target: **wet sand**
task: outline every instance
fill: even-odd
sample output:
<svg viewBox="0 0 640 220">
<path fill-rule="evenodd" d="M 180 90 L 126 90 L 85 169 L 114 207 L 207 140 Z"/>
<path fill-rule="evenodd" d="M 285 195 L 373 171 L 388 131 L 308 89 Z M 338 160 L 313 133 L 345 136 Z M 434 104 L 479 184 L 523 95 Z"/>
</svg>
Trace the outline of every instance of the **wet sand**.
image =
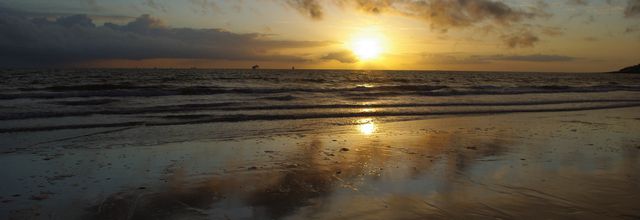
<svg viewBox="0 0 640 220">
<path fill-rule="evenodd" d="M 387 122 L 379 118 L 357 118 L 352 125 L 338 124 L 319 128 L 261 133 L 252 136 L 181 141 L 135 146 L 122 141 L 120 145 L 77 147 L 77 136 L 67 133 L 68 139 L 54 134 L 22 147 L 13 147 L 30 140 L 19 140 L 18 135 L 4 134 L 0 138 L 6 141 L 1 155 L 0 218 L 7 219 L 336 219 L 640 219 L 640 108 L 620 108 L 604 110 L 439 117 L 405 121 Z M 110 139 L 106 136 L 96 141 L 119 143 L 119 139 Z M 206 129 L 216 130 L 215 125 L 196 125 Z M 242 122 L 255 126 L 261 126 L 261 122 Z M 156 131 L 153 135 L 167 135 Z"/>
</svg>

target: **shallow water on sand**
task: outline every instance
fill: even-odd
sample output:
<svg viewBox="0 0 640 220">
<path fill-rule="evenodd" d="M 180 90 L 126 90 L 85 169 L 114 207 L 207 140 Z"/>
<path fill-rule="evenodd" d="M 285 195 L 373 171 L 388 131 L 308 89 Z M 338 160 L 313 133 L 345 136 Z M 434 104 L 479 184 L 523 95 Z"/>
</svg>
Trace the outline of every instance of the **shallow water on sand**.
<svg viewBox="0 0 640 220">
<path fill-rule="evenodd" d="M 0 155 L 3 183 L 0 187 L 0 218 L 89 219 L 497 219 L 638 219 L 640 213 L 640 108 L 618 108 L 601 110 L 437 117 L 416 119 L 367 117 L 344 119 L 312 119 L 289 121 L 255 121 L 228 123 L 174 125 L 159 127 L 105 128 L 101 130 L 71 131 L 65 130 L 7 134 L 0 137 L 18 148 Z"/>
</svg>

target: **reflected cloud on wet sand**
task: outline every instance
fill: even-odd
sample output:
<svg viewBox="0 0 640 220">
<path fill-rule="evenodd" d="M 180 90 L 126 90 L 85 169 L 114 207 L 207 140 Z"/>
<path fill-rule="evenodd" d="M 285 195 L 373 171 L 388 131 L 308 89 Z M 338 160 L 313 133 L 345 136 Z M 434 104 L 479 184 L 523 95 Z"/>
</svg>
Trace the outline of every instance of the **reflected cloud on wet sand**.
<svg viewBox="0 0 640 220">
<path fill-rule="evenodd" d="M 232 160 L 263 165 L 237 167 L 228 163 L 221 168 L 224 172 L 215 175 L 193 176 L 189 170 L 180 169 L 170 172 L 166 183 L 157 188 L 128 190 L 112 195 L 88 209 L 87 219 L 165 219 L 169 218 L 290 219 L 418 219 L 431 218 L 444 219 L 477 218 L 484 219 L 507 218 L 550 218 L 569 215 L 584 218 L 619 218 L 640 216 L 637 203 L 639 196 L 638 182 L 640 176 L 629 167 L 638 168 L 638 152 L 630 148 L 625 152 L 604 152 L 596 156 L 579 158 L 567 165 L 560 159 L 570 153 L 553 152 L 553 145 L 562 145 L 564 140 L 537 140 L 533 146 L 549 145 L 543 150 L 533 148 L 526 142 L 536 139 L 520 139 L 513 129 L 504 129 L 498 126 L 474 127 L 469 122 L 449 121 L 443 124 L 424 125 L 407 129 L 403 125 L 394 127 L 386 125 L 383 131 L 371 118 L 357 120 L 356 132 L 336 135 L 309 135 L 299 139 L 295 147 L 265 152 L 269 157 L 240 155 Z M 603 157 L 609 158 L 606 168 L 570 168 L 587 164 Z M 573 145 L 582 146 L 579 139 Z M 294 143 L 290 139 L 283 144 Z"/>
</svg>

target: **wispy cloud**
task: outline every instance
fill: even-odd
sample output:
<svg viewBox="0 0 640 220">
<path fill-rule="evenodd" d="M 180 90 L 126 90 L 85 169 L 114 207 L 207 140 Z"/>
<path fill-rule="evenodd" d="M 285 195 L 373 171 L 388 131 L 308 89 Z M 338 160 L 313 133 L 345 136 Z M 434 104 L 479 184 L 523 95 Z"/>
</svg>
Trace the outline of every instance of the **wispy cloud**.
<svg viewBox="0 0 640 220">
<path fill-rule="evenodd" d="M 356 63 L 358 60 L 356 56 L 350 51 L 341 51 L 337 52 L 332 52 L 320 58 L 323 60 L 335 60 L 342 63 Z"/>
<path fill-rule="evenodd" d="M 522 47 L 533 47 L 540 39 L 530 31 L 521 31 L 523 32 L 518 32 L 510 34 L 503 35 L 502 38 L 507 46 L 511 48 Z"/>
<path fill-rule="evenodd" d="M 539 37 L 532 31 L 520 31 L 520 24 L 531 19 L 550 16 L 545 11 L 546 4 L 539 4 L 526 8 L 516 8 L 502 1 L 484 0 L 335 0 L 331 1 L 311 0 L 288 0 L 287 3 L 305 15 L 316 20 L 323 19 L 323 5 L 332 3 L 344 8 L 352 8 L 372 14 L 381 14 L 386 13 L 404 16 L 422 20 L 432 29 L 445 32 L 451 29 L 466 28 L 489 24 L 502 28 L 502 40 L 509 48 L 524 47 L 533 47 L 539 41 Z"/>
<path fill-rule="evenodd" d="M 158 2 L 158 0 L 144 0 L 143 3 L 143 5 L 147 6 L 154 9 L 159 10 L 166 12 L 167 12 L 167 10 L 163 3 Z"/>
<path fill-rule="evenodd" d="M 461 53 L 426 53 L 422 54 L 423 60 L 429 63 L 462 65 L 477 64 L 486 64 L 498 62 L 523 62 L 538 63 L 561 62 L 568 62 L 578 60 L 578 58 L 563 55 L 549 54 L 535 54 L 513 55 L 494 54 L 492 55 L 473 55 Z"/>
<path fill-rule="evenodd" d="M 583 5 L 588 5 L 588 1 L 586 0 L 567 0 L 567 3 L 571 5 L 580 5 L 585 6 Z"/>
<path fill-rule="evenodd" d="M 287 0 L 286 2 L 304 14 L 315 19 L 321 19 L 323 15 L 323 10 L 322 3 L 328 4 L 333 3 L 343 7 L 353 7 L 362 11 L 375 14 L 388 13 L 392 13 L 421 19 L 427 21 L 433 28 L 445 30 L 454 27 L 464 27 L 483 22 L 490 22 L 503 25 L 507 25 L 527 19 L 534 18 L 539 15 L 534 9 L 529 11 L 512 7 L 501 1 L 485 0 L 335 0 L 331 1 L 311 0 Z"/>
<path fill-rule="evenodd" d="M 215 1 L 211 0 L 189 0 L 190 3 L 193 4 L 194 8 L 194 11 L 206 14 L 209 12 L 216 12 L 220 11 L 220 9 L 218 5 Z"/>
<path fill-rule="evenodd" d="M 474 56 L 473 58 L 475 59 L 489 61 L 509 61 L 532 62 L 564 62 L 576 60 L 576 58 L 574 57 L 559 55 L 531 54 L 533 55 L 502 55 L 480 56 Z"/>
<path fill-rule="evenodd" d="M 399 0 L 390 0 L 372 1 L 360 0 L 355 1 L 358 7 L 363 10 L 375 13 L 384 12 L 395 12 L 403 15 L 422 19 L 430 23 L 433 28 L 441 29 L 445 29 L 453 27 L 464 27 L 483 22 L 490 22 L 503 25 L 508 25 L 512 23 L 521 21 L 524 19 L 537 17 L 535 13 L 514 8 L 501 1 L 481 0 L 423 0 L 419 1 Z"/>
<path fill-rule="evenodd" d="M 320 1 L 314 0 L 285 0 L 286 4 L 296 9 L 301 13 L 313 19 L 322 19 L 324 14 Z"/>
</svg>

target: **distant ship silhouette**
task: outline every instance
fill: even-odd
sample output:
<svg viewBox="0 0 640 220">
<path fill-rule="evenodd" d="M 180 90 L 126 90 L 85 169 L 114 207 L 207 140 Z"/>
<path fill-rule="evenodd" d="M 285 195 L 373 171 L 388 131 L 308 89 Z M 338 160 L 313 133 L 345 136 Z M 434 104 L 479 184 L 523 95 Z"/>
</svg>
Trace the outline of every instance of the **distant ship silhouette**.
<svg viewBox="0 0 640 220">
<path fill-rule="evenodd" d="M 255 70 L 260 68 L 260 66 L 259 65 L 255 65 L 251 67 L 253 68 L 251 69 Z"/>
</svg>

